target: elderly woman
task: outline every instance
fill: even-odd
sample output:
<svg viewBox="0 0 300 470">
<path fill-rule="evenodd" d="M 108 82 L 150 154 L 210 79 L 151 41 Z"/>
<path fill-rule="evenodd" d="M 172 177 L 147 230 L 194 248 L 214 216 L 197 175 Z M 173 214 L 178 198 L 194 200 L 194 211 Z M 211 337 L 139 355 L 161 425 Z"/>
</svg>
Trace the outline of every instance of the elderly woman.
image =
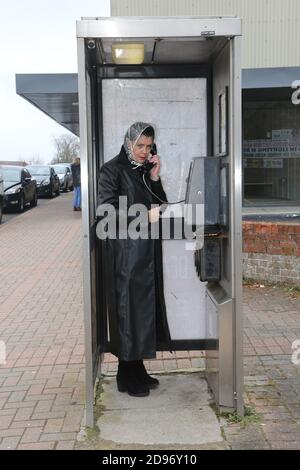
<svg viewBox="0 0 300 470">
<path fill-rule="evenodd" d="M 157 387 L 160 382 L 148 374 L 142 360 L 155 358 L 157 350 L 170 350 L 170 336 L 167 319 L 163 287 L 162 248 L 160 239 L 142 238 L 121 237 L 118 232 L 115 239 L 106 238 L 105 263 L 106 294 L 109 323 L 110 351 L 119 359 L 117 378 L 117 387 L 120 392 L 127 392 L 132 396 L 140 397 L 149 395 L 149 389 Z M 148 212 L 148 231 L 151 235 L 151 225 L 159 221 L 159 204 L 163 201 L 167 201 L 160 178 L 160 161 L 157 155 L 153 155 L 154 137 L 154 130 L 151 125 L 141 122 L 136 122 L 128 129 L 120 153 L 101 167 L 98 191 L 98 204 L 112 204 L 119 216 L 119 196 L 127 196 L 127 208 L 135 204 L 143 204 Z M 133 217 L 126 217 L 127 227 Z"/>
</svg>

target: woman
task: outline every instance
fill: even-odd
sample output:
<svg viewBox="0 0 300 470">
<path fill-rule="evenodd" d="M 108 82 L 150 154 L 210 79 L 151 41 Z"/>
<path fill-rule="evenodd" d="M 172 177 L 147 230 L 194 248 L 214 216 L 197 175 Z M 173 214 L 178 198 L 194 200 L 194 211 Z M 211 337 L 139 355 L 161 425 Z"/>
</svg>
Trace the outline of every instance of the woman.
<svg viewBox="0 0 300 470">
<path fill-rule="evenodd" d="M 105 265 L 106 292 L 109 321 L 110 351 L 119 358 L 117 378 L 118 391 L 134 396 L 148 396 L 150 388 L 158 387 L 159 381 L 148 375 L 142 360 L 155 358 L 157 350 L 170 349 L 170 336 L 167 320 L 163 288 L 162 248 L 160 239 L 143 239 L 121 238 L 118 233 L 116 239 L 106 238 Z M 160 178 L 160 161 L 158 155 L 151 155 L 154 143 L 154 128 L 149 124 L 137 122 L 128 129 L 119 155 L 103 165 L 100 171 L 98 197 L 98 204 L 112 204 L 120 217 L 119 196 L 127 196 L 127 208 L 135 204 L 143 204 L 148 212 L 147 229 L 151 233 L 151 225 L 159 221 L 159 207 L 150 208 L 152 204 L 157 204 L 167 200 Z M 153 166 L 149 171 L 145 170 L 150 161 Z M 127 224 L 132 220 L 127 216 Z"/>
<path fill-rule="evenodd" d="M 81 174 L 80 163 L 80 159 L 79 157 L 75 157 L 72 164 L 71 165 L 71 170 L 73 181 L 74 192 L 73 199 L 73 210 L 76 211 L 81 211 Z"/>
</svg>

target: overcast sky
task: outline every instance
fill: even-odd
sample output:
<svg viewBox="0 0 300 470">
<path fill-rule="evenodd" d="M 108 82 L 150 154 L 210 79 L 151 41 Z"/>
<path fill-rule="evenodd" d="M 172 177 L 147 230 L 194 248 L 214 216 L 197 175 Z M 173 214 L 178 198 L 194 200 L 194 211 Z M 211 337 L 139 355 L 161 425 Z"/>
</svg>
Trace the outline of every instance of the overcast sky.
<svg viewBox="0 0 300 470">
<path fill-rule="evenodd" d="M 54 156 L 53 138 L 69 132 L 15 93 L 15 73 L 77 73 L 76 40 L 76 21 L 83 16 L 110 16 L 109 0 L 5 0 L 1 0 L 0 29 L 0 160 L 23 160 L 27 161 L 38 156 L 45 162 L 49 162 Z"/>
</svg>

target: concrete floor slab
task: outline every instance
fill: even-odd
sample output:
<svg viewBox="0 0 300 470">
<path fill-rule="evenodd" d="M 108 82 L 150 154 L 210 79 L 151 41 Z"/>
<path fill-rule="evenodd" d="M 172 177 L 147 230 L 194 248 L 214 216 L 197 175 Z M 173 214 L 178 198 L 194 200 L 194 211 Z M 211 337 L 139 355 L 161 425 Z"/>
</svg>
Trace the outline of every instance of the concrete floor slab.
<svg viewBox="0 0 300 470">
<path fill-rule="evenodd" d="M 139 398 L 130 396 L 126 393 L 122 393 L 118 392 L 115 378 L 104 380 L 103 402 L 106 410 L 135 409 L 135 410 L 144 409 L 172 408 L 179 407 L 184 403 L 185 407 L 194 406 L 195 402 L 201 405 L 207 405 L 212 399 L 208 389 L 207 383 L 202 374 L 198 372 L 199 373 L 162 375 L 152 376 L 158 378 L 160 384 L 158 388 L 150 391 L 150 396 Z"/>
<path fill-rule="evenodd" d="M 166 445 L 200 445 L 223 441 L 218 420 L 213 410 L 209 405 L 212 399 L 208 392 L 206 380 L 198 374 L 173 374 L 166 376 L 160 376 L 160 385 L 158 389 L 152 390 L 149 397 L 143 398 L 136 398 L 117 392 L 115 384 L 115 380 L 107 379 L 103 382 L 102 404 L 104 410 L 97 424 L 100 430 L 101 439 L 121 444 Z"/>
</svg>

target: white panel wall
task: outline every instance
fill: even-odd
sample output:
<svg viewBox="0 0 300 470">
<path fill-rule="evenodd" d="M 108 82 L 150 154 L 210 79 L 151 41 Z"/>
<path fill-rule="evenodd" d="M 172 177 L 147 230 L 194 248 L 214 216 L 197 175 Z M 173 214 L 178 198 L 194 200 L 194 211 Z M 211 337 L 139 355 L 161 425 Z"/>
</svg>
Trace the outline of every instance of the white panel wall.
<svg viewBox="0 0 300 470">
<path fill-rule="evenodd" d="M 191 160 L 194 156 L 207 155 L 207 117 L 206 78 L 189 78 L 187 79 L 107 79 L 102 82 L 104 137 L 104 160 L 108 161 L 119 153 L 127 128 L 134 122 L 139 120 L 154 124 L 157 135 L 156 141 L 162 164 L 162 179 L 169 201 L 176 201 L 184 198 L 189 167 Z M 181 340 L 204 339 L 207 333 L 205 317 L 205 283 L 201 283 L 196 274 L 193 251 L 187 249 L 186 240 L 164 240 L 163 248 L 164 287 L 168 319 L 172 339 Z"/>
<path fill-rule="evenodd" d="M 103 113 L 104 123 L 112 123 L 112 125 L 104 127 L 104 156 L 105 162 L 119 153 L 127 129 L 134 121 L 150 122 L 156 130 L 156 142 L 162 165 L 161 175 L 164 180 L 164 186 L 170 201 L 177 201 L 185 198 L 186 180 L 191 159 L 196 156 L 205 156 L 207 152 L 206 84 L 206 79 L 194 78 L 187 79 L 125 79 L 103 80 Z"/>
</svg>

